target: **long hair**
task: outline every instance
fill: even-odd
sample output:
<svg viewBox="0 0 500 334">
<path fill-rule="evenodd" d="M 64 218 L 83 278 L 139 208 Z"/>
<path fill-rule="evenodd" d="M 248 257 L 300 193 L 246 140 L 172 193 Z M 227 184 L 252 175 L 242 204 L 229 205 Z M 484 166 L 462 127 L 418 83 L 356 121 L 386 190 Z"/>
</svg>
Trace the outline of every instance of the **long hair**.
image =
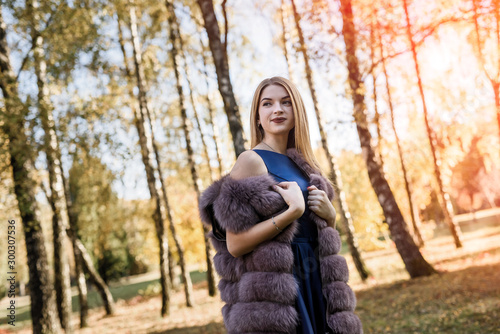
<svg viewBox="0 0 500 334">
<path fill-rule="evenodd" d="M 295 148 L 304 158 L 309 165 L 321 172 L 320 166 L 315 157 L 311 147 L 309 131 L 309 126 L 305 108 L 303 101 L 299 92 L 295 85 L 287 79 L 282 77 L 277 76 L 265 79 L 261 82 L 254 93 L 251 109 L 250 121 L 251 129 L 251 147 L 253 148 L 263 140 L 264 136 L 264 129 L 258 125 L 258 111 L 260 98 L 263 90 L 270 85 L 280 85 L 285 89 L 290 97 L 292 104 L 293 113 L 295 121 L 294 128 L 290 131 L 287 146 L 287 148 Z"/>
</svg>

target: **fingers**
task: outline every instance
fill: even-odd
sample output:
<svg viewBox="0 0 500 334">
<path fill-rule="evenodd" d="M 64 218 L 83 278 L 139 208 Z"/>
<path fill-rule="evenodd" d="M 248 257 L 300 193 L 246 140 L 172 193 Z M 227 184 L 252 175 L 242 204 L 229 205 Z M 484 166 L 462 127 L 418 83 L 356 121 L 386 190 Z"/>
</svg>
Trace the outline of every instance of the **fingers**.
<svg viewBox="0 0 500 334">
<path fill-rule="evenodd" d="M 277 184 L 277 186 L 283 187 L 287 187 L 294 184 L 297 184 L 297 182 L 293 181 L 284 181 Z"/>
<path fill-rule="evenodd" d="M 291 187 L 299 187 L 297 183 L 297 182 L 292 181 L 290 182 L 281 182 L 276 185 L 278 188 L 285 189 L 289 189 Z"/>
<path fill-rule="evenodd" d="M 324 202 L 328 201 L 328 198 L 324 192 L 319 191 L 317 192 L 313 192 L 309 193 L 308 198 L 309 200 L 313 200 L 326 201 Z"/>
<path fill-rule="evenodd" d="M 324 198 L 325 197 L 321 194 L 309 194 L 308 197 L 309 200 L 323 200 Z"/>
<path fill-rule="evenodd" d="M 317 187 L 312 185 L 313 186 L 309 186 L 307 189 L 309 192 L 309 196 L 314 195 L 326 195 L 326 193 L 322 190 L 318 189 Z"/>
<path fill-rule="evenodd" d="M 317 206 L 321 205 L 322 202 L 318 200 L 308 200 L 308 205 L 311 206 Z"/>
<path fill-rule="evenodd" d="M 278 184 L 272 186 L 273 190 L 274 190 L 279 193 L 283 196 L 284 192 L 288 190 L 292 187 L 294 186 L 294 184 L 298 186 L 296 183 L 297 182 L 282 182 Z"/>
</svg>

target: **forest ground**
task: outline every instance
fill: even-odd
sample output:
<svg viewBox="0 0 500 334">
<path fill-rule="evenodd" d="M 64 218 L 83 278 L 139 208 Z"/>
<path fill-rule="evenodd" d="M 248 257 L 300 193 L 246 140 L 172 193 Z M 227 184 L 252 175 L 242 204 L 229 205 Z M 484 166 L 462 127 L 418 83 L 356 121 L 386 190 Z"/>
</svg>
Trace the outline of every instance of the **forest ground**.
<svg viewBox="0 0 500 334">
<path fill-rule="evenodd" d="M 460 249 L 455 248 L 453 240 L 444 227 L 437 228 L 422 250 L 423 255 L 441 274 L 410 280 L 394 247 L 364 254 L 365 262 L 374 275 L 365 282 L 361 282 L 349 256 L 346 256 L 351 270 L 350 284 L 355 291 L 358 301 L 356 312 L 362 320 L 365 333 L 476 333 L 481 334 L 500 333 L 500 243 L 500 227 L 498 211 L 495 219 L 489 211 L 476 214 L 477 221 L 473 221 L 470 216 L 455 217 L 461 221 L 464 247 Z M 90 310 L 89 322 L 90 327 L 73 331 L 78 334 L 107 333 L 221 334 L 225 333 L 220 312 L 223 303 L 217 298 L 208 297 L 206 282 L 200 279 L 200 273 L 194 273 L 194 298 L 196 305 L 192 308 L 185 307 L 182 289 L 172 294 L 170 317 L 160 318 L 160 296 L 148 296 L 148 290 L 154 292 L 157 280 L 147 276 L 125 280 L 113 286 L 112 292 L 117 300 L 117 314 L 108 318 L 101 306 Z M 0 320 L 0 333 L 31 333 L 29 317 L 29 305 L 24 305 L 19 311 L 15 329 L 5 324 L 5 319 Z M 99 304 L 94 290 L 89 297 L 90 304 Z M 72 320 L 74 328 L 78 328 L 79 314 L 74 312 Z M 73 304 L 75 311 L 78 303 Z M 3 310 L 4 300 L 0 304 Z"/>
</svg>

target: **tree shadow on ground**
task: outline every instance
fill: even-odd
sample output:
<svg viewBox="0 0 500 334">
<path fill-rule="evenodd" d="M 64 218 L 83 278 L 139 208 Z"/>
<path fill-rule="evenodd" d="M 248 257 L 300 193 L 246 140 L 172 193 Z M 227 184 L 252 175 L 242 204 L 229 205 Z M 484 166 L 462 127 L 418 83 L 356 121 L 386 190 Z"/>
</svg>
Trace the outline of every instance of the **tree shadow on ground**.
<svg viewBox="0 0 500 334">
<path fill-rule="evenodd" d="M 365 333 L 493 333 L 498 331 L 498 320 L 500 313 L 500 263 L 470 267 L 462 270 L 447 272 L 440 274 L 376 286 L 369 289 L 357 292 L 358 306 L 356 311 L 364 324 Z"/>
<path fill-rule="evenodd" d="M 205 325 L 188 327 L 157 331 L 151 331 L 147 334 L 222 334 L 226 333 L 225 327 L 222 323 L 212 322 Z"/>
</svg>

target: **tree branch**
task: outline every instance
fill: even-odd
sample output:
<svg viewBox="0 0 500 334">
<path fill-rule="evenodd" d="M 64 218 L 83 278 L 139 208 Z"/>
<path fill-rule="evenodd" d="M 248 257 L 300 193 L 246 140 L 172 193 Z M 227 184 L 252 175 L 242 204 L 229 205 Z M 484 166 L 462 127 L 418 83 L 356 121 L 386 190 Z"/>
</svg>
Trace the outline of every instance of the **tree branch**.
<svg viewBox="0 0 500 334">
<path fill-rule="evenodd" d="M 35 48 L 38 38 L 42 36 L 45 31 L 49 28 L 54 18 L 61 8 L 65 1 L 61 1 L 57 7 L 51 13 L 49 17 L 45 23 L 45 28 L 41 31 L 35 31 L 34 37 L 32 39 L 31 45 L 29 50 L 27 52 L 21 63 L 18 74 L 16 76 L 16 81 L 18 81 L 20 75 L 23 70 L 26 63 L 28 59 L 30 52 Z"/>
<path fill-rule="evenodd" d="M 227 48 L 228 30 L 228 23 L 226 7 L 227 0 L 223 0 L 222 4 L 221 4 L 224 20 L 224 37 L 223 46 L 224 52 L 227 59 Z"/>
<path fill-rule="evenodd" d="M 423 34 L 420 40 L 415 41 L 415 46 L 418 47 L 423 44 L 426 39 L 434 34 L 435 31 L 444 24 L 455 22 L 459 22 L 462 18 L 454 17 L 449 18 L 445 19 L 429 26 L 423 28 L 421 31 Z M 369 73 L 383 61 L 393 58 L 397 57 L 410 51 L 411 51 L 411 48 L 406 48 L 406 49 L 386 56 L 378 60 L 372 64 L 364 74 L 362 78 L 363 81 Z"/>
</svg>

